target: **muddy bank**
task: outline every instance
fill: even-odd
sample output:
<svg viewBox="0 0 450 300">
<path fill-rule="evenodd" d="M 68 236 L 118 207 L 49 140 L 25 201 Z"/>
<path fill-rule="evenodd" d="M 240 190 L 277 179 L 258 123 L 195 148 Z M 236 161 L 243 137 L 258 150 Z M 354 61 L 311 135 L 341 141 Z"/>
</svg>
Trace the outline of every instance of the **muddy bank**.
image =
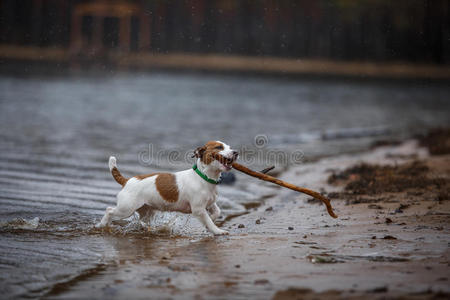
<svg viewBox="0 0 450 300">
<path fill-rule="evenodd" d="M 341 172 L 332 174 L 328 179 L 328 183 L 336 185 L 344 184 L 344 192 L 330 193 L 330 197 L 338 199 L 345 199 L 351 203 L 372 203 L 381 202 L 387 200 L 382 197 L 388 193 L 392 193 L 391 198 L 400 198 L 400 195 L 418 198 L 418 201 L 423 199 L 441 201 L 449 200 L 450 194 L 450 181 L 443 173 L 436 176 L 426 162 L 416 160 L 402 165 L 388 166 L 372 165 L 362 163 L 347 169 Z M 443 158 L 441 163 L 447 163 L 447 159 Z M 435 163 L 435 160 L 430 160 L 429 164 Z"/>
<path fill-rule="evenodd" d="M 278 299 L 379 299 L 444 299 L 449 297 L 450 231 L 450 205 L 445 192 L 448 187 L 450 155 L 429 156 L 427 148 L 420 148 L 415 140 L 393 146 L 379 147 L 369 152 L 357 155 L 343 155 L 289 169 L 281 178 L 294 183 L 320 190 L 333 196 L 333 204 L 340 219 L 334 220 L 328 216 L 323 205 L 316 204 L 307 197 L 284 189 L 276 189 L 276 195 L 265 198 L 261 205 L 248 206 L 249 213 L 222 221 L 222 227 L 230 231 L 231 235 L 226 237 L 213 237 L 199 231 L 174 235 L 163 231 L 158 234 L 143 231 L 138 235 L 121 235 L 105 232 L 101 233 L 110 250 L 103 252 L 105 265 L 67 283 L 59 285 L 46 294 L 46 298 L 56 299 L 81 297 L 119 299 L 127 298 L 136 299 L 152 297 L 177 299 L 194 298 L 217 299 L 229 298 Z"/>
<path fill-rule="evenodd" d="M 274 295 L 273 300 L 283 300 L 300 299 L 304 300 L 325 299 L 336 300 L 340 299 L 359 300 L 375 298 L 376 299 L 409 300 L 423 300 L 427 299 L 432 300 L 448 299 L 450 295 L 444 292 L 438 292 L 428 291 L 416 293 L 390 293 L 388 296 L 386 295 L 387 289 L 382 287 L 364 293 L 352 291 L 346 292 L 335 290 L 327 291 L 318 293 L 306 288 L 291 288 L 278 292 Z"/>
</svg>

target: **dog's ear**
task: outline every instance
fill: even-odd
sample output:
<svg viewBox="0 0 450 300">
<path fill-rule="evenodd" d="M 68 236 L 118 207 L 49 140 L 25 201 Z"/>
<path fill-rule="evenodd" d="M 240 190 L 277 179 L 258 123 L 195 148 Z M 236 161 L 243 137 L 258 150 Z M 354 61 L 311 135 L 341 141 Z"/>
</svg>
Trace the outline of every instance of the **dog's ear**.
<svg viewBox="0 0 450 300">
<path fill-rule="evenodd" d="M 206 149 L 206 147 L 204 146 L 200 146 L 202 147 L 199 147 L 195 150 L 193 155 L 192 157 L 202 158 L 203 155 Z"/>
</svg>

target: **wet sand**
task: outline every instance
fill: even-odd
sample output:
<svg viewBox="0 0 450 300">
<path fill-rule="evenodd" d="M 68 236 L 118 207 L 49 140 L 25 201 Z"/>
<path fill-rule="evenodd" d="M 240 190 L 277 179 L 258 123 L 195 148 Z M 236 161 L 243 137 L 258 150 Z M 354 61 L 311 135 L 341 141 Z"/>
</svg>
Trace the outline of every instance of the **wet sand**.
<svg viewBox="0 0 450 300">
<path fill-rule="evenodd" d="M 230 236 L 214 237 L 201 230 L 181 235 L 172 235 L 162 230 L 141 231 L 137 234 L 118 235 L 106 231 L 102 233 L 109 244 L 110 253 L 103 253 L 105 263 L 67 282 L 56 285 L 45 297 L 54 299 L 71 298 L 123 299 L 158 298 L 182 299 L 187 298 L 214 299 L 311 299 L 315 298 L 340 299 L 377 299 L 383 297 L 399 299 L 445 299 L 449 298 L 450 228 L 450 204 L 443 191 L 448 191 L 450 172 L 450 158 L 448 154 L 429 156 L 427 148 L 419 148 L 417 141 L 407 141 L 395 146 L 384 146 L 358 155 L 342 155 L 291 168 L 281 175 L 282 179 L 327 193 L 332 196 L 332 203 L 339 218 L 333 219 L 327 215 L 325 207 L 307 197 L 285 189 L 276 189 L 277 194 L 262 201 L 262 205 L 251 208 L 249 213 L 226 221 L 222 226 L 230 231 Z M 419 189 L 404 186 L 397 191 L 380 191 L 368 194 L 348 189 L 349 183 L 360 181 L 363 175 L 352 172 L 341 172 L 362 163 L 372 165 L 389 165 L 395 174 L 416 161 L 420 161 L 422 173 L 411 175 L 432 180 L 431 184 Z M 433 185 L 436 179 L 441 185 Z"/>
</svg>

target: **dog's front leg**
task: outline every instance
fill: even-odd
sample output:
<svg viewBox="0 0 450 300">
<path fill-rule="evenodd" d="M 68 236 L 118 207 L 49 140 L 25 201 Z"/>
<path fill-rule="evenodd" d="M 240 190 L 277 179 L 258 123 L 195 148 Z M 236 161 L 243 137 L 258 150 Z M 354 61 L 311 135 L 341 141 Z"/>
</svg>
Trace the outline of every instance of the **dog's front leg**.
<svg viewBox="0 0 450 300">
<path fill-rule="evenodd" d="M 211 232 L 215 235 L 225 235 L 229 234 L 228 232 L 217 227 L 213 222 L 207 212 L 205 208 L 193 208 L 192 210 L 192 214 L 199 219 L 204 226 Z"/>
<path fill-rule="evenodd" d="M 220 216 L 221 212 L 221 211 L 217 204 L 215 203 L 214 203 L 208 207 L 208 211 L 212 220 L 213 221 L 214 221 Z"/>
</svg>

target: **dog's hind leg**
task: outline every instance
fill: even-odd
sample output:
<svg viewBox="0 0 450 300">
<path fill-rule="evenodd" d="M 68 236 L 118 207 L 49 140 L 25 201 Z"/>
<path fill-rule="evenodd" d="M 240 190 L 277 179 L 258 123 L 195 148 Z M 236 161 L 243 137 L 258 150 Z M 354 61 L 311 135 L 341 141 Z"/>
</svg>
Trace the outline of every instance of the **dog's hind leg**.
<svg viewBox="0 0 450 300">
<path fill-rule="evenodd" d="M 154 210 L 149 206 L 148 205 L 144 205 L 142 206 L 136 210 L 138 212 L 140 221 L 144 223 L 149 224 L 154 214 Z"/>
<path fill-rule="evenodd" d="M 118 199 L 117 206 L 113 208 L 114 207 L 107 207 L 105 214 L 100 222 L 95 227 L 103 227 L 107 226 L 114 220 L 118 220 L 127 218 L 131 216 L 139 206 L 143 206 L 132 199 L 129 199 L 129 196 L 127 194 L 119 193 L 117 197 Z"/>
<path fill-rule="evenodd" d="M 105 214 L 99 223 L 97 223 L 95 227 L 99 228 L 104 227 L 110 224 L 111 220 L 111 212 L 115 209 L 112 207 L 107 207 Z"/>
</svg>

